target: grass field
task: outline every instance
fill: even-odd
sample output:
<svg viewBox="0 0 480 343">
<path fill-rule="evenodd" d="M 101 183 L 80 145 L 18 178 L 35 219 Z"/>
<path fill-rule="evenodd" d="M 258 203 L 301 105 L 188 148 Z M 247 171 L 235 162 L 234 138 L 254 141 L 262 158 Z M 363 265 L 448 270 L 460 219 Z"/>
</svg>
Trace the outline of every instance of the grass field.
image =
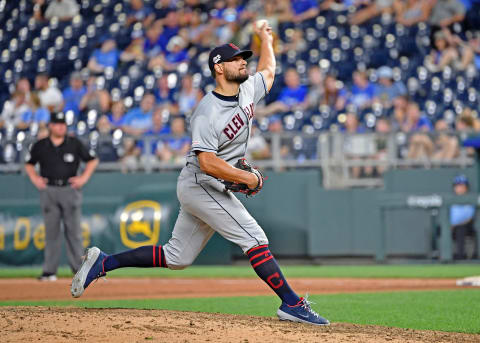
<svg viewBox="0 0 480 343">
<path fill-rule="evenodd" d="M 469 289 L 450 291 L 421 291 L 377 293 L 312 295 L 308 298 L 316 303 L 315 308 L 332 321 L 397 327 L 414 329 L 447 331 L 480 334 L 480 290 L 473 290 Z M 173 299 L 142 299 L 75 301 L 8 301 L 0 302 L 0 306 L 70 306 L 92 308 L 122 308 L 155 309 L 255 315 L 260 316 L 275 316 L 275 310 L 279 305 L 279 299 L 274 296 L 258 296 L 256 297 L 244 297 Z"/>
<path fill-rule="evenodd" d="M 397 327 L 415 329 L 447 331 L 480 334 L 480 289 L 459 289 L 458 290 L 361 293 L 316 295 L 310 295 L 310 299 L 317 304 L 313 306 L 323 315 L 332 321 Z M 247 297 L 198 298 L 184 299 L 149 299 L 44 301 L 1 301 L 0 306 L 71 306 L 93 308 L 119 308 L 164 309 L 186 311 L 211 312 L 265 316 L 274 316 L 279 303 L 278 297 L 273 296 Z M 287 277 L 313 277 L 428 278 L 458 278 L 480 274 L 480 267 L 475 265 L 390 265 L 386 266 L 290 266 L 283 268 Z M 205 277 L 256 277 L 250 267 L 192 267 L 184 271 L 172 271 L 156 269 L 124 269 L 109 273 L 111 277 L 182 277 L 188 278 Z M 37 268 L 19 268 L 15 269 L 0 269 L 0 278 L 36 277 L 41 271 Z M 72 276 L 67 269 L 61 269 L 60 276 Z"/>
<path fill-rule="evenodd" d="M 337 278 L 342 277 L 365 278 L 461 278 L 480 274 L 480 266 L 471 264 L 456 264 L 454 265 L 383 265 L 339 266 L 283 266 L 282 270 L 287 277 Z M 166 270 L 162 268 L 129 268 L 119 269 L 108 273 L 108 277 L 136 277 L 189 278 L 257 278 L 256 274 L 250 266 L 192 266 L 184 270 L 178 271 Z M 27 278 L 36 277 L 41 274 L 41 268 L 0 268 L 0 278 Z M 61 278 L 73 276 L 68 268 L 60 268 L 58 274 Z"/>
</svg>

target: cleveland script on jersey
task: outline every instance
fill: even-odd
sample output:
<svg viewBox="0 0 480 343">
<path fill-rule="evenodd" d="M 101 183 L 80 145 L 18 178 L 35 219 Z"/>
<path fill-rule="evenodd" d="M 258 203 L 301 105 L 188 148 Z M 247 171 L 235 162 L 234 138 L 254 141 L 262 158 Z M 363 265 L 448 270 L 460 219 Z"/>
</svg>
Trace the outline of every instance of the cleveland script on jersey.
<svg viewBox="0 0 480 343">
<path fill-rule="evenodd" d="M 215 152 L 218 157 L 233 165 L 239 158 L 244 157 L 247 147 L 251 129 L 255 106 L 267 93 L 265 82 L 262 74 L 258 72 L 241 84 L 238 96 L 225 96 L 212 92 L 208 93 L 201 101 L 194 112 L 191 119 L 192 137 L 192 148 L 190 153 L 187 157 L 187 162 L 199 167 L 199 163 L 196 156 L 195 151 Z"/>
</svg>

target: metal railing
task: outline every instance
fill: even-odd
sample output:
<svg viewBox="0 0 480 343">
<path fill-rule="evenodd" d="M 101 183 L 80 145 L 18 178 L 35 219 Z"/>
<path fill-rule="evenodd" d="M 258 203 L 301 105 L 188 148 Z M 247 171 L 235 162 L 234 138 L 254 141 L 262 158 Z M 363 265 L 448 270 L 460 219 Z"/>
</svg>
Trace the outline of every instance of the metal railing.
<svg viewBox="0 0 480 343">
<path fill-rule="evenodd" d="M 383 185 L 383 174 L 386 170 L 402 168 L 467 167 L 472 165 L 474 161 L 472 154 L 458 142 L 458 151 L 454 157 L 446 159 L 437 158 L 425 155 L 412 159 L 409 155 L 414 134 L 408 135 L 401 132 L 385 134 L 374 133 L 354 134 L 347 134 L 343 132 L 324 132 L 312 134 L 294 132 L 262 133 L 261 138 L 265 143 L 269 151 L 268 158 L 253 160 L 254 164 L 260 168 L 278 171 L 307 168 L 312 169 L 318 169 L 322 171 L 323 187 L 328 188 L 371 187 L 378 187 Z M 180 170 L 184 165 L 185 161 L 160 161 L 151 150 L 152 142 L 159 137 L 138 137 L 137 140 L 143 140 L 144 151 L 142 156 L 136 162 L 135 168 L 126 168 L 123 158 L 120 153 L 119 160 L 114 162 L 100 162 L 98 171 L 129 171 L 149 173 L 166 170 Z M 23 172 L 23 163 L 32 139 L 25 139 L 19 152 L 20 156 L 17 163 L 0 164 L 0 173 L 14 173 Z M 460 142 L 463 134 L 456 132 L 439 133 L 435 132 L 427 134 L 432 145 L 430 148 L 436 149 L 435 144 L 440 135 L 446 135 Z M 123 148 L 117 139 L 117 147 L 119 151 Z"/>
</svg>

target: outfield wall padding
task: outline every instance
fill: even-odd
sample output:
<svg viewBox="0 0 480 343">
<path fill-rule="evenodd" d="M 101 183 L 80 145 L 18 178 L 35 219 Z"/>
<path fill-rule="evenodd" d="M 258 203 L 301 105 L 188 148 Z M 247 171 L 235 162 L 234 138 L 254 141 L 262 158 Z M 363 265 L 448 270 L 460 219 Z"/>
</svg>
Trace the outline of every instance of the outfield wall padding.
<svg viewBox="0 0 480 343">
<path fill-rule="evenodd" d="M 381 228 L 380 214 L 381 202 L 385 194 L 451 194 L 451 179 L 459 172 L 465 173 L 471 180 L 473 189 L 477 188 L 474 168 L 464 169 L 447 168 L 443 169 L 422 169 L 389 171 L 385 176 L 385 187 L 372 189 L 326 190 L 321 186 L 321 173 L 316 169 L 279 172 L 267 171 L 268 180 L 262 192 L 253 198 L 246 199 L 244 195 L 239 195 L 240 199 L 266 232 L 274 255 L 285 257 L 319 258 L 327 256 L 376 256 L 382 234 L 385 234 L 385 252 L 387 256 L 398 255 L 409 257 L 427 257 L 431 250 L 432 226 L 432 211 L 427 209 L 399 207 L 385 210 L 386 226 Z M 84 196 L 82 225 L 85 246 L 97 245 L 109 253 L 118 252 L 141 245 L 150 244 L 164 244 L 170 236 L 179 208 L 176 192 L 177 172 L 160 172 L 149 174 L 129 174 L 96 172 L 83 191 Z M 39 194 L 25 175 L 0 175 L 0 265 L 29 265 L 41 263 L 44 243 L 44 230 L 39 205 Z M 215 234 L 195 263 L 202 264 L 227 264 L 243 255 L 242 250 Z M 62 263 L 67 262 L 63 252 Z"/>
</svg>

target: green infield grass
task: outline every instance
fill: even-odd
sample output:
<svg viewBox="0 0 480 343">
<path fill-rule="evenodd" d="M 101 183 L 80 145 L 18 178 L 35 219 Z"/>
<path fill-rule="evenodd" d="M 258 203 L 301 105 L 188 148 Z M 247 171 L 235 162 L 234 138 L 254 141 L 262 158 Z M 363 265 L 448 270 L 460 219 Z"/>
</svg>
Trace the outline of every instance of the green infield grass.
<svg viewBox="0 0 480 343">
<path fill-rule="evenodd" d="M 406 328 L 413 329 L 447 331 L 480 334 L 480 290 L 470 289 L 460 290 L 371 293 L 312 295 L 308 298 L 317 304 L 312 306 L 322 315 L 334 322 L 344 322 Z M 160 309 L 203 312 L 239 314 L 262 316 L 275 316 L 276 310 L 280 304 L 278 298 L 274 296 L 257 296 L 253 297 L 190 298 L 172 299 L 144 299 L 102 300 L 34 301 L 6 301 L 0 302 L 0 306 L 69 306 L 93 308 L 117 308 Z"/>
<path fill-rule="evenodd" d="M 287 277 L 325 277 L 329 278 L 338 277 L 369 278 L 461 278 L 480 274 L 480 266 L 472 264 L 461 264 L 439 265 L 392 265 L 320 266 L 308 265 L 292 266 L 281 267 Z M 174 271 L 158 268 L 126 268 L 113 271 L 108 273 L 108 277 L 160 277 L 183 278 L 256 278 L 256 274 L 250 266 L 192 266 L 184 270 Z M 29 268 L 20 267 L 16 268 L 0 268 L 0 278 L 25 278 L 36 277 L 42 273 L 40 268 Z M 60 268 L 58 275 L 63 278 L 73 276 L 68 268 Z"/>
</svg>

